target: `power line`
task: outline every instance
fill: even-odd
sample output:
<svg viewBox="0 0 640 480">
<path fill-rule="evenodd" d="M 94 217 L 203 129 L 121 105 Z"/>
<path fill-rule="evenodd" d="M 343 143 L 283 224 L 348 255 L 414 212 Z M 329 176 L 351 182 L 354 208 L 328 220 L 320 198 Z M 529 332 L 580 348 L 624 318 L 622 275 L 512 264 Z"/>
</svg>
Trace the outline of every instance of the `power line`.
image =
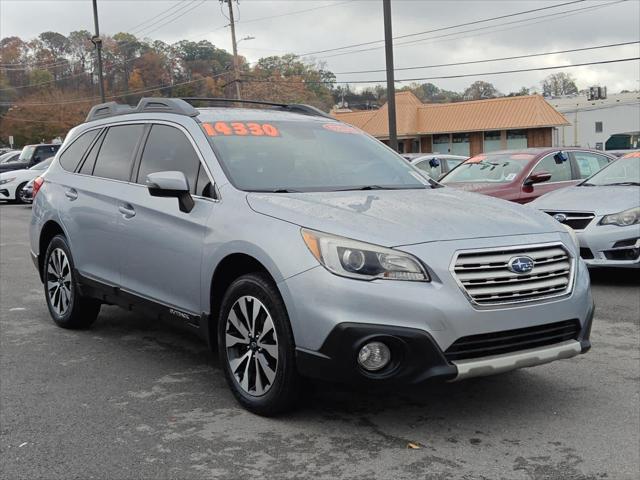
<svg viewBox="0 0 640 480">
<path fill-rule="evenodd" d="M 468 77 L 497 75 L 526 72 L 539 71 L 579 67 L 584 66 L 617 63 L 640 60 L 640 57 L 627 58 L 590 62 L 566 65 L 562 65 L 541 67 L 511 70 L 451 75 L 446 75 L 427 77 L 396 79 L 396 82 L 410 82 L 428 80 L 464 78 Z M 310 84 L 325 84 L 329 83 L 352 84 L 381 83 L 386 83 L 384 79 L 377 79 L 373 80 L 337 81 L 332 82 L 311 80 L 307 81 L 303 80 L 303 83 Z M 271 83 L 296 84 L 301 82 L 294 82 L 286 80 L 282 81 L 271 79 L 265 79 L 253 80 L 249 79 L 243 81 L 249 83 Z"/>
<path fill-rule="evenodd" d="M 631 41 L 625 42 L 611 44 L 587 47 L 563 50 L 514 56 L 479 60 L 459 62 L 454 63 L 438 64 L 410 67 L 395 68 L 394 71 L 400 71 L 433 68 L 455 66 L 510 60 L 520 59 L 558 54 L 577 52 L 614 47 L 623 46 L 640 43 L 640 41 Z M 367 70 L 340 72 L 332 72 L 336 75 L 356 74 L 367 73 L 374 73 L 385 72 L 387 69 L 376 69 L 372 70 Z"/>
<path fill-rule="evenodd" d="M 279 14 L 261 17 L 256 18 L 242 21 L 238 21 L 235 23 L 242 24 L 251 23 L 266 20 L 299 14 L 322 9 L 330 7 L 333 7 L 344 4 L 349 3 L 349 1 L 341 1 L 333 3 L 315 7 L 296 11 L 286 12 Z"/>
<path fill-rule="evenodd" d="M 170 7 L 164 10 L 163 10 L 154 16 L 146 20 L 126 29 L 126 31 L 134 31 L 143 25 L 165 14 L 179 6 L 179 5 L 184 3 L 190 0 L 179 0 L 179 1 L 175 3 Z"/>
<path fill-rule="evenodd" d="M 556 8 L 572 4 L 584 2 L 586 0 L 575 0 L 563 3 L 509 14 L 464 23 L 425 31 L 402 35 L 393 37 L 394 40 L 431 33 L 438 32 L 446 30 L 500 19 L 522 15 L 529 13 Z M 384 38 L 380 40 L 365 42 L 338 47 L 299 54 L 301 57 L 351 48 L 375 44 L 384 42 Z"/>
<path fill-rule="evenodd" d="M 403 46 L 430 43 L 436 43 L 448 40 L 443 40 L 444 37 L 450 37 L 467 33 L 494 29 L 501 26 L 530 22 L 527 26 L 530 26 L 548 20 L 542 20 L 535 22 L 531 22 L 533 20 L 546 19 L 550 17 L 555 17 L 548 21 L 556 20 L 582 12 L 603 8 L 626 2 L 627 0 L 618 0 L 610 3 L 593 6 L 583 7 L 575 9 L 527 18 L 484 27 L 475 28 L 424 39 L 413 40 L 394 44 L 394 48 Z M 379 46 L 338 53 L 321 57 L 323 59 L 376 50 L 383 48 L 383 46 Z M 484 33 L 487 34 L 509 30 L 517 27 L 510 27 L 502 29 L 496 30 Z M 470 37 L 468 36 L 462 36 L 451 40 L 458 40 Z M 475 37 L 483 34 L 474 34 L 473 37 Z"/>
</svg>

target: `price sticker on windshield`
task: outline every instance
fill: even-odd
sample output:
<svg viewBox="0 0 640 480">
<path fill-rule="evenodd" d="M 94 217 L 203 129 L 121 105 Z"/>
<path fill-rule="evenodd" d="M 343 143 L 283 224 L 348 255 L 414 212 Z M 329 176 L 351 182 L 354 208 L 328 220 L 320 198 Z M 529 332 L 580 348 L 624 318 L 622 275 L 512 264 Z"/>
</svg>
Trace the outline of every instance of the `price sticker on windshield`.
<svg viewBox="0 0 640 480">
<path fill-rule="evenodd" d="M 240 136 L 263 137 L 281 137 L 280 132 L 276 126 L 267 123 L 249 122 L 228 122 L 221 121 L 213 123 L 203 123 L 202 128 L 208 136 Z"/>
<path fill-rule="evenodd" d="M 339 123 L 326 123 L 328 124 L 323 124 L 323 128 L 330 131 L 338 133 L 355 134 L 362 134 L 359 130 L 351 126 L 345 124 Z"/>
<path fill-rule="evenodd" d="M 480 163 L 487 159 L 486 155 L 478 155 L 469 159 L 464 162 L 465 164 L 469 164 Z"/>
</svg>

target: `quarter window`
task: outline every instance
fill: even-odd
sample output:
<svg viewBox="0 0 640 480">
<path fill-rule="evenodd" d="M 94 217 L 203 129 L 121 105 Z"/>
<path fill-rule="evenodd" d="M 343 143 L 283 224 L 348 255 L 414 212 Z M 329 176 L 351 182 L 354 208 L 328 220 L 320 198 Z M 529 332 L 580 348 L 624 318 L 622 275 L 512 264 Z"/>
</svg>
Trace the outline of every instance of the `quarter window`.
<svg viewBox="0 0 640 480">
<path fill-rule="evenodd" d="M 579 169 L 580 178 L 587 178 L 596 173 L 606 165 L 609 163 L 609 159 L 603 155 L 595 154 L 596 153 L 575 151 L 573 154 Z"/>
<path fill-rule="evenodd" d="M 123 125 L 109 128 L 101 146 L 92 175 L 106 178 L 125 181 L 130 179 L 131 164 L 134 154 L 137 145 L 144 128 L 143 124 Z"/>
<path fill-rule="evenodd" d="M 92 175 L 95 164 L 100 146 L 104 138 L 104 134 L 101 134 L 101 138 L 98 139 L 91 148 L 80 168 L 79 173 L 87 175 Z"/>
<path fill-rule="evenodd" d="M 200 162 L 198 157 L 190 142 L 184 134 L 176 128 L 164 125 L 153 125 L 145 146 L 137 176 L 137 183 L 145 184 L 147 174 L 164 171 L 180 171 L 184 173 L 192 193 L 196 193 L 196 184 Z"/>
<path fill-rule="evenodd" d="M 545 170 L 551 174 L 551 178 L 548 182 L 556 182 L 572 180 L 570 162 L 568 159 L 559 164 L 556 161 L 554 157 L 555 153 L 553 153 L 542 159 L 534 169 L 532 173 L 538 173 Z"/>
<path fill-rule="evenodd" d="M 75 171 L 84 154 L 87 150 L 100 131 L 99 129 L 95 129 L 81 135 L 60 155 L 59 160 L 60 165 L 67 171 Z"/>
</svg>

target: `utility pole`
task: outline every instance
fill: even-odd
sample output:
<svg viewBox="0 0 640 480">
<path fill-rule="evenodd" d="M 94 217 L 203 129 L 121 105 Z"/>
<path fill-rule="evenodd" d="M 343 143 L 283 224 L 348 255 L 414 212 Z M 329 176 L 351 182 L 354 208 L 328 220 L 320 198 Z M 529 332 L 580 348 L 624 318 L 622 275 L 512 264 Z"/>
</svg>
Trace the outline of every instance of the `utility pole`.
<svg viewBox="0 0 640 480">
<path fill-rule="evenodd" d="M 388 119 L 389 133 L 389 145 L 393 150 L 398 151 L 398 146 L 396 120 L 395 89 L 393 50 L 393 42 L 390 0 L 383 0 L 384 27 L 385 35 L 385 48 L 386 64 L 387 86 Z"/>
<path fill-rule="evenodd" d="M 229 11 L 229 16 L 231 32 L 232 39 L 233 59 L 234 77 L 234 81 L 236 89 L 236 99 L 240 100 L 241 99 L 239 66 L 237 49 L 237 45 L 235 31 L 235 25 L 233 9 L 232 2 L 234 0 L 221 0 L 228 3 Z"/>
<path fill-rule="evenodd" d="M 97 0 L 93 0 L 93 10 L 95 30 L 95 35 L 90 39 L 95 46 L 97 51 L 98 75 L 99 79 L 99 89 L 101 98 L 101 102 L 104 103 L 105 101 L 104 82 L 103 78 L 102 59 L 101 51 L 102 49 L 102 39 L 100 38 L 98 17 L 97 4 Z"/>
</svg>

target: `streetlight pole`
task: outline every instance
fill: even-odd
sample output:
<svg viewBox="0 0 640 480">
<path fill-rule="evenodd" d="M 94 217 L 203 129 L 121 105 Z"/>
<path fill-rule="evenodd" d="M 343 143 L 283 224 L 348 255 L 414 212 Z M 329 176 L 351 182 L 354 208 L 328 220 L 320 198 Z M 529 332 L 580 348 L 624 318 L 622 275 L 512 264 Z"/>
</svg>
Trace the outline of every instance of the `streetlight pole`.
<svg viewBox="0 0 640 480">
<path fill-rule="evenodd" d="M 241 100 L 240 77 L 238 60 L 237 45 L 235 31 L 235 26 L 234 15 L 233 11 L 232 0 L 222 0 L 228 2 L 229 12 L 229 16 L 231 32 L 232 39 L 233 59 L 234 77 L 234 81 L 236 89 L 236 99 Z"/>
<path fill-rule="evenodd" d="M 395 89 L 394 71 L 393 48 L 391 12 L 390 0 L 383 0 L 384 27 L 385 35 L 385 47 L 386 65 L 387 87 L 388 121 L 389 131 L 389 145 L 393 150 L 398 151 L 398 146 L 396 120 Z"/>
<path fill-rule="evenodd" d="M 103 78 L 102 59 L 101 51 L 102 49 L 102 39 L 100 38 L 98 17 L 97 4 L 97 0 L 92 0 L 93 6 L 93 11 L 95 31 L 95 35 L 91 39 L 92 43 L 95 45 L 97 53 L 98 72 L 99 82 L 99 89 L 101 98 L 101 102 L 104 103 L 105 101 L 104 82 Z"/>
</svg>

